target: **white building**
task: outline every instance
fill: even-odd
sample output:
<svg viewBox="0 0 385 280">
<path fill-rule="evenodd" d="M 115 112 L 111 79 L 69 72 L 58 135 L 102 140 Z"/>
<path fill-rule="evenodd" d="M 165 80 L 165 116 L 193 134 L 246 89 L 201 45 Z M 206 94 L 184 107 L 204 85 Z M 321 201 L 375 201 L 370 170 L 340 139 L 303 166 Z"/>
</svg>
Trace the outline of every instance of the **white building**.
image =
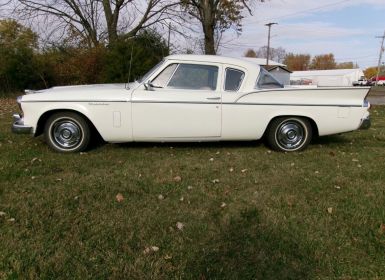
<svg viewBox="0 0 385 280">
<path fill-rule="evenodd" d="M 301 71 L 295 71 L 291 74 L 290 81 L 292 85 L 301 85 L 305 84 L 307 85 L 326 86 L 352 86 L 354 81 L 358 81 L 364 74 L 361 69 L 338 69 L 334 70 L 323 70 Z"/>
</svg>

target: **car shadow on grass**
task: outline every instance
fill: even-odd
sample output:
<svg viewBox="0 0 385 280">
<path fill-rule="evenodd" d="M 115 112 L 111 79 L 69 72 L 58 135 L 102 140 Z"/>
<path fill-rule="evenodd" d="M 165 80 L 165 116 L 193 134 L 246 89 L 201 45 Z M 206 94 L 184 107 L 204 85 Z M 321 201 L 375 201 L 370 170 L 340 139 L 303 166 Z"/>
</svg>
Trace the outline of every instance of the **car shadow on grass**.
<svg viewBox="0 0 385 280">
<path fill-rule="evenodd" d="M 260 214 L 257 209 L 253 208 L 241 212 L 239 216 L 230 220 L 228 224 L 220 229 L 220 234 L 202 244 L 199 245 L 199 250 L 193 258 L 190 257 L 185 267 L 184 275 L 191 279 L 314 279 L 319 268 L 310 242 L 298 236 L 287 229 L 282 229 L 271 226 L 270 221 L 263 221 Z"/>
<path fill-rule="evenodd" d="M 263 147 L 265 143 L 261 140 L 256 141 L 226 141 L 204 142 L 130 142 L 126 143 L 114 144 L 118 147 L 123 148 L 151 148 L 155 147 L 162 148 L 174 148 L 185 149 L 198 148 L 211 149 L 234 148 L 252 148 Z"/>
</svg>

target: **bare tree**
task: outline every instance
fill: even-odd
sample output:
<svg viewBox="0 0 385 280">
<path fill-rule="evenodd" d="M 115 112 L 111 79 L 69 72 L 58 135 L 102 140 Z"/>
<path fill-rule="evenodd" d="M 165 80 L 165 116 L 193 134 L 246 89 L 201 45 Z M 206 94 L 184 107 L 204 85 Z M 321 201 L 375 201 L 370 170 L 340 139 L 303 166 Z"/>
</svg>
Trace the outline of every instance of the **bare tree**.
<svg viewBox="0 0 385 280">
<path fill-rule="evenodd" d="M 281 47 L 275 48 L 271 48 L 270 46 L 270 56 L 269 56 L 271 60 L 281 63 L 283 62 L 286 56 L 286 50 Z M 260 58 L 267 58 L 267 46 L 262 46 L 264 47 L 260 47 L 256 52 L 257 57 Z"/>
<path fill-rule="evenodd" d="M 149 0 L 145 2 L 138 0 L 17 0 L 18 4 L 16 10 L 26 18 L 34 18 L 45 17 L 45 19 L 52 18 L 67 29 L 77 33 L 87 42 L 89 46 L 96 46 L 105 41 L 112 43 L 116 41 L 119 37 L 127 38 L 135 36 L 141 30 L 163 22 L 170 17 L 170 9 L 178 5 L 180 1 L 174 0 Z M 122 24 L 125 19 L 126 24 Z"/>
<path fill-rule="evenodd" d="M 242 12 L 246 9 L 251 15 L 250 3 L 256 0 L 235 0 L 231 1 L 227 0 L 181 0 L 182 7 L 189 15 L 200 23 L 204 34 L 204 48 L 205 54 L 216 54 L 218 43 L 214 38 L 220 38 L 223 32 L 230 28 L 234 28 L 238 33 L 242 31 L 242 21 L 243 17 Z M 257 0 L 261 2 L 265 0 Z"/>
</svg>

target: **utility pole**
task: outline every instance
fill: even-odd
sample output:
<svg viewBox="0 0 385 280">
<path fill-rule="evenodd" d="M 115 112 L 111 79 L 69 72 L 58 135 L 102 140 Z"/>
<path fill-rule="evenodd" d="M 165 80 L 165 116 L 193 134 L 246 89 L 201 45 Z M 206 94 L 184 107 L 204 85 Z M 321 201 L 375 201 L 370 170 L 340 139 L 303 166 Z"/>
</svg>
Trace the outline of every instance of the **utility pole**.
<svg viewBox="0 0 385 280">
<path fill-rule="evenodd" d="M 268 38 L 267 53 L 266 66 L 270 65 L 269 64 L 270 50 L 270 42 L 271 26 L 279 23 L 270 22 L 270 23 L 264 25 L 267 26 L 268 26 Z"/>
<path fill-rule="evenodd" d="M 378 64 L 376 79 L 375 85 L 377 86 L 378 81 L 380 72 L 381 65 L 382 55 L 384 51 L 384 44 L 385 34 L 385 30 L 383 36 L 376 36 L 376 38 L 382 38 L 382 41 L 380 49 Z"/>
</svg>

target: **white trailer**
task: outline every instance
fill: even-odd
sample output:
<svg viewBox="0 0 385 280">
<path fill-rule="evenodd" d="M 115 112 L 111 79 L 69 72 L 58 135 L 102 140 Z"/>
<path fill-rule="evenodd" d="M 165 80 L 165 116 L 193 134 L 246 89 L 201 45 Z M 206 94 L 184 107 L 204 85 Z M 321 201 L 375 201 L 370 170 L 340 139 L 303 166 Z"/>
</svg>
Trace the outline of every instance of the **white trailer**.
<svg viewBox="0 0 385 280">
<path fill-rule="evenodd" d="M 364 74 L 361 69 L 337 69 L 335 70 L 322 70 L 300 71 L 295 71 L 290 75 L 291 84 L 303 84 L 302 81 L 306 84 L 314 85 L 323 87 L 334 86 L 352 86 L 354 82 L 358 81 Z"/>
</svg>

